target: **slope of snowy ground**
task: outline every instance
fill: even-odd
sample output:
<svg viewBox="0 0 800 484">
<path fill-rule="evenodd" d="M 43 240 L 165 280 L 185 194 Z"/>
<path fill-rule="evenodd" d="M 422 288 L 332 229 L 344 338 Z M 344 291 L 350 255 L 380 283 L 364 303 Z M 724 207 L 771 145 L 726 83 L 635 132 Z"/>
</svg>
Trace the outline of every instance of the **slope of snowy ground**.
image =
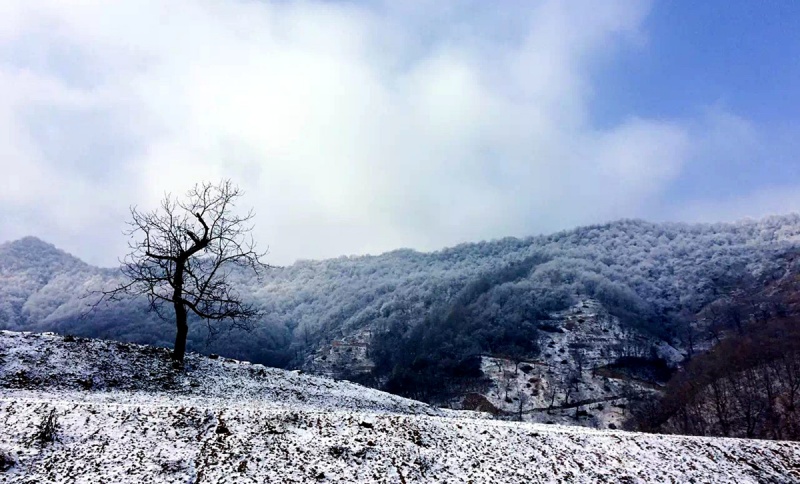
<svg viewBox="0 0 800 484">
<path fill-rule="evenodd" d="M 349 383 L 222 358 L 212 358 L 196 354 L 187 354 L 183 371 L 173 370 L 168 349 L 100 340 L 64 337 L 49 333 L 41 334 L 0 331 L 0 388 L 15 389 L 17 393 L 44 390 L 48 392 L 73 391 L 71 398 L 113 401 L 120 399 L 141 398 L 146 401 L 152 393 L 181 396 L 185 402 L 201 398 L 205 404 L 212 402 L 224 405 L 230 402 L 244 403 L 249 402 L 278 406 L 381 411 L 443 415 L 443 411 L 429 405 Z"/>
<path fill-rule="evenodd" d="M 649 435 L 486 420 L 464 413 L 438 411 L 419 403 L 349 384 L 240 363 L 190 356 L 184 371 L 172 371 L 161 350 L 99 341 L 66 342 L 60 336 L 0 332 L 0 470 L 4 456 L 14 464 L 0 474 L 0 482 L 176 482 L 398 482 L 738 482 L 800 482 L 800 445 L 794 443 Z M 42 431 L 48 419 L 53 423 L 52 440 Z"/>
</svg>

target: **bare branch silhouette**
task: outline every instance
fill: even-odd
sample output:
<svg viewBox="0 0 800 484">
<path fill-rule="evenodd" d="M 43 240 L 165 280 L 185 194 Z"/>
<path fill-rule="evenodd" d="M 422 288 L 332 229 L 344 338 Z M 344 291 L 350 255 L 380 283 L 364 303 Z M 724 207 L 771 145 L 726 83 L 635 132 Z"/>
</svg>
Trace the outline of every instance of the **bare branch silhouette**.
<svg viewBox="0 0 800 484">
<path fill-rule="evenodd" d="M 226 320 L 234 327 L 246 329 L 262 314 L 258 308 L 245 302 L 232 283 L 231 276 L 237 270 L 251 270 L 257 274 L 270 266 L 260 262 L 267 252 L 258 252 L 252 234 L 254 212 L 250 211 L 243 216 L 234 213 L 235 203 L 243 193 L 227 179 L 217 184 L 205 183 L 195 185 L 181 201 L 167 193 L 157 210 L 146 212 L 132 206 L 129 227 L 125 233 L 131 238 L 129 244 L 130 252 L 122 262 L 121 271 L 126 281 L 108 291 L 104 291 L 98 303 L 120 299 L 125 296 L 140 295 L 147 297 L 151 309 L 166 321 L 165 307 L 172 306 L 176 328 L 176 337 L 173 355 L 173 360 L 182 361 L 185 355 L 189 312 L 207 321 L 210 335 L 217 331 L 212 322 Z"/>
</svg>

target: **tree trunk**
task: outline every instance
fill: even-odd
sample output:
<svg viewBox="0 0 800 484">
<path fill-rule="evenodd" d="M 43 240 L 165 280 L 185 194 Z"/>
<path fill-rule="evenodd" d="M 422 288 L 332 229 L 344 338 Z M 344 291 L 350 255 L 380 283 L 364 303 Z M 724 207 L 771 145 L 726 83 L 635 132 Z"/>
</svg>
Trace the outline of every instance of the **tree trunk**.
<svg viewBox="0 0 800 484">
<path fill-rule="evenodd" d="M 186 344 L 188 332 L 187 315 L 186 309 L 182 303 L 178 303 L 174 303 L 176 318 L 176 324 L 177 328 L 173 354 L 172 356 L 173 360 L 180 362 L 184 360 L 186 349 Z"/>
<path fill-rule="evenodd" d="M 176 263 L 176 269 L 173 282 L 174 286 L 173 298 L 172 300 L 175 312 L 176 320 L 176 338 L 172 357 L 174 361 L 183 362 L 185 356 L 187 335 L 188 335 L 187 310 L 182 297 L 183 275 L 185 268 L 186 259 L 180 258 Z"/>
</svg>

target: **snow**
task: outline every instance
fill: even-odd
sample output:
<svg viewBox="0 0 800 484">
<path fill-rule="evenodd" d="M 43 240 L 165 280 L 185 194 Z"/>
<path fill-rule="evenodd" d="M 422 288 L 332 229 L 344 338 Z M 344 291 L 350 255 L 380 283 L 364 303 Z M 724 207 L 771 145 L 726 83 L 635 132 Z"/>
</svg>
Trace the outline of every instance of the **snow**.
<svg viewBox="0 0 800 484">
<path fill-rule="evenodd" d="M 599 301 L 585 297 L 568 309 L 551 314 L 547 322 L 550 330 L 540 332 L 541 355 L 535 360 L 517 361 L 496 357 L 482 356 L 481 370 L 491 383 L 480 395 L 502 414 L 533 422 L 577 425 L 598 428 L 621 428 L 629 415 L 626 411 L 628 400 L 627 394 L 659 391 L 657 385 L 608 370 L 607 366 L 613 363 L 621 356 L 655 354 L 672 364 L 682 359 L 682 355 L 666 343 L 626 330 L 617 317 L 608 313 Z"/>
<path fill-rule="evenodd" d="M 184 371 L 171 369 L 165 350 L 94 340 L 66 341 L 58 335 L 0 332 L 0 452 L 11 456 L 15 465 L 0 475 L 0 482 L 135 482 L 139 483 L 236 482 L 453 482 L 575 482 L 800 482 L 800 444 L 785 442 L 667 436 L 490 420 L 479 414 L 443 410 L 345 382 L 267 368 L 236 361 L 189 355 Z M 53 443 L 37 442 L 38 425 L 54 410 L 58 424 Z"/>
<path fill-rule="evenodd" d="M 267 404 L 277 406 L 383 411 L 443 415 L 444 411 L 423 403 L 403 398 L 343 381 L 308 375 L 297 371 L 287 371 L 220 357 L 214 358 L 191 353 L 187 355 L 183 371 L 173 371 L 168 349 L 76 337 L 74 342 L 52 333 L 37 334 L 0 331 L 0 369 L 0 384 L 16 389 L 17 394 L 42 390 L 71 393 L 85 399 L 101 399 L 108 402 L 133 398 L 147 402 L 149 398 L 166 393 L 184 400 L 223 406 L 230 402 Z"/>
</svg>

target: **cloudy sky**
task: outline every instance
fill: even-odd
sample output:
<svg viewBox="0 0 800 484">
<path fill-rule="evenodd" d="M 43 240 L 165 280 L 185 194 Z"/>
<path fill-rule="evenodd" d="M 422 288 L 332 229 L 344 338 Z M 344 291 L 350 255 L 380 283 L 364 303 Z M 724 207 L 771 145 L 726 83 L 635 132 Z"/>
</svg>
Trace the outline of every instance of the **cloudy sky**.
<svg viewBox="0 0 800 484">
<path fill-rule="evenodd" d="M 94 264 L 113 265 L 128 241 L 122 234 L 129 206 L 152 207 L 165 192 L 181 193 L 198 181 L 230 178 L 247 192 L 241 204 L 256 208 L 256 238 L 270 250 L 269 263 L 287 264 L 297 259 L 380 252 L 400 247 L 430 250 L 466 241 L 538 234 L 627 216 L 657 220 L 714 221 L 800 211 L 800 1 L 718 2 L 404 0 L 398 1 L 130 0 L 3 0 L 0 4 L 0 242 L 34 234 Z"/>
</svg>

